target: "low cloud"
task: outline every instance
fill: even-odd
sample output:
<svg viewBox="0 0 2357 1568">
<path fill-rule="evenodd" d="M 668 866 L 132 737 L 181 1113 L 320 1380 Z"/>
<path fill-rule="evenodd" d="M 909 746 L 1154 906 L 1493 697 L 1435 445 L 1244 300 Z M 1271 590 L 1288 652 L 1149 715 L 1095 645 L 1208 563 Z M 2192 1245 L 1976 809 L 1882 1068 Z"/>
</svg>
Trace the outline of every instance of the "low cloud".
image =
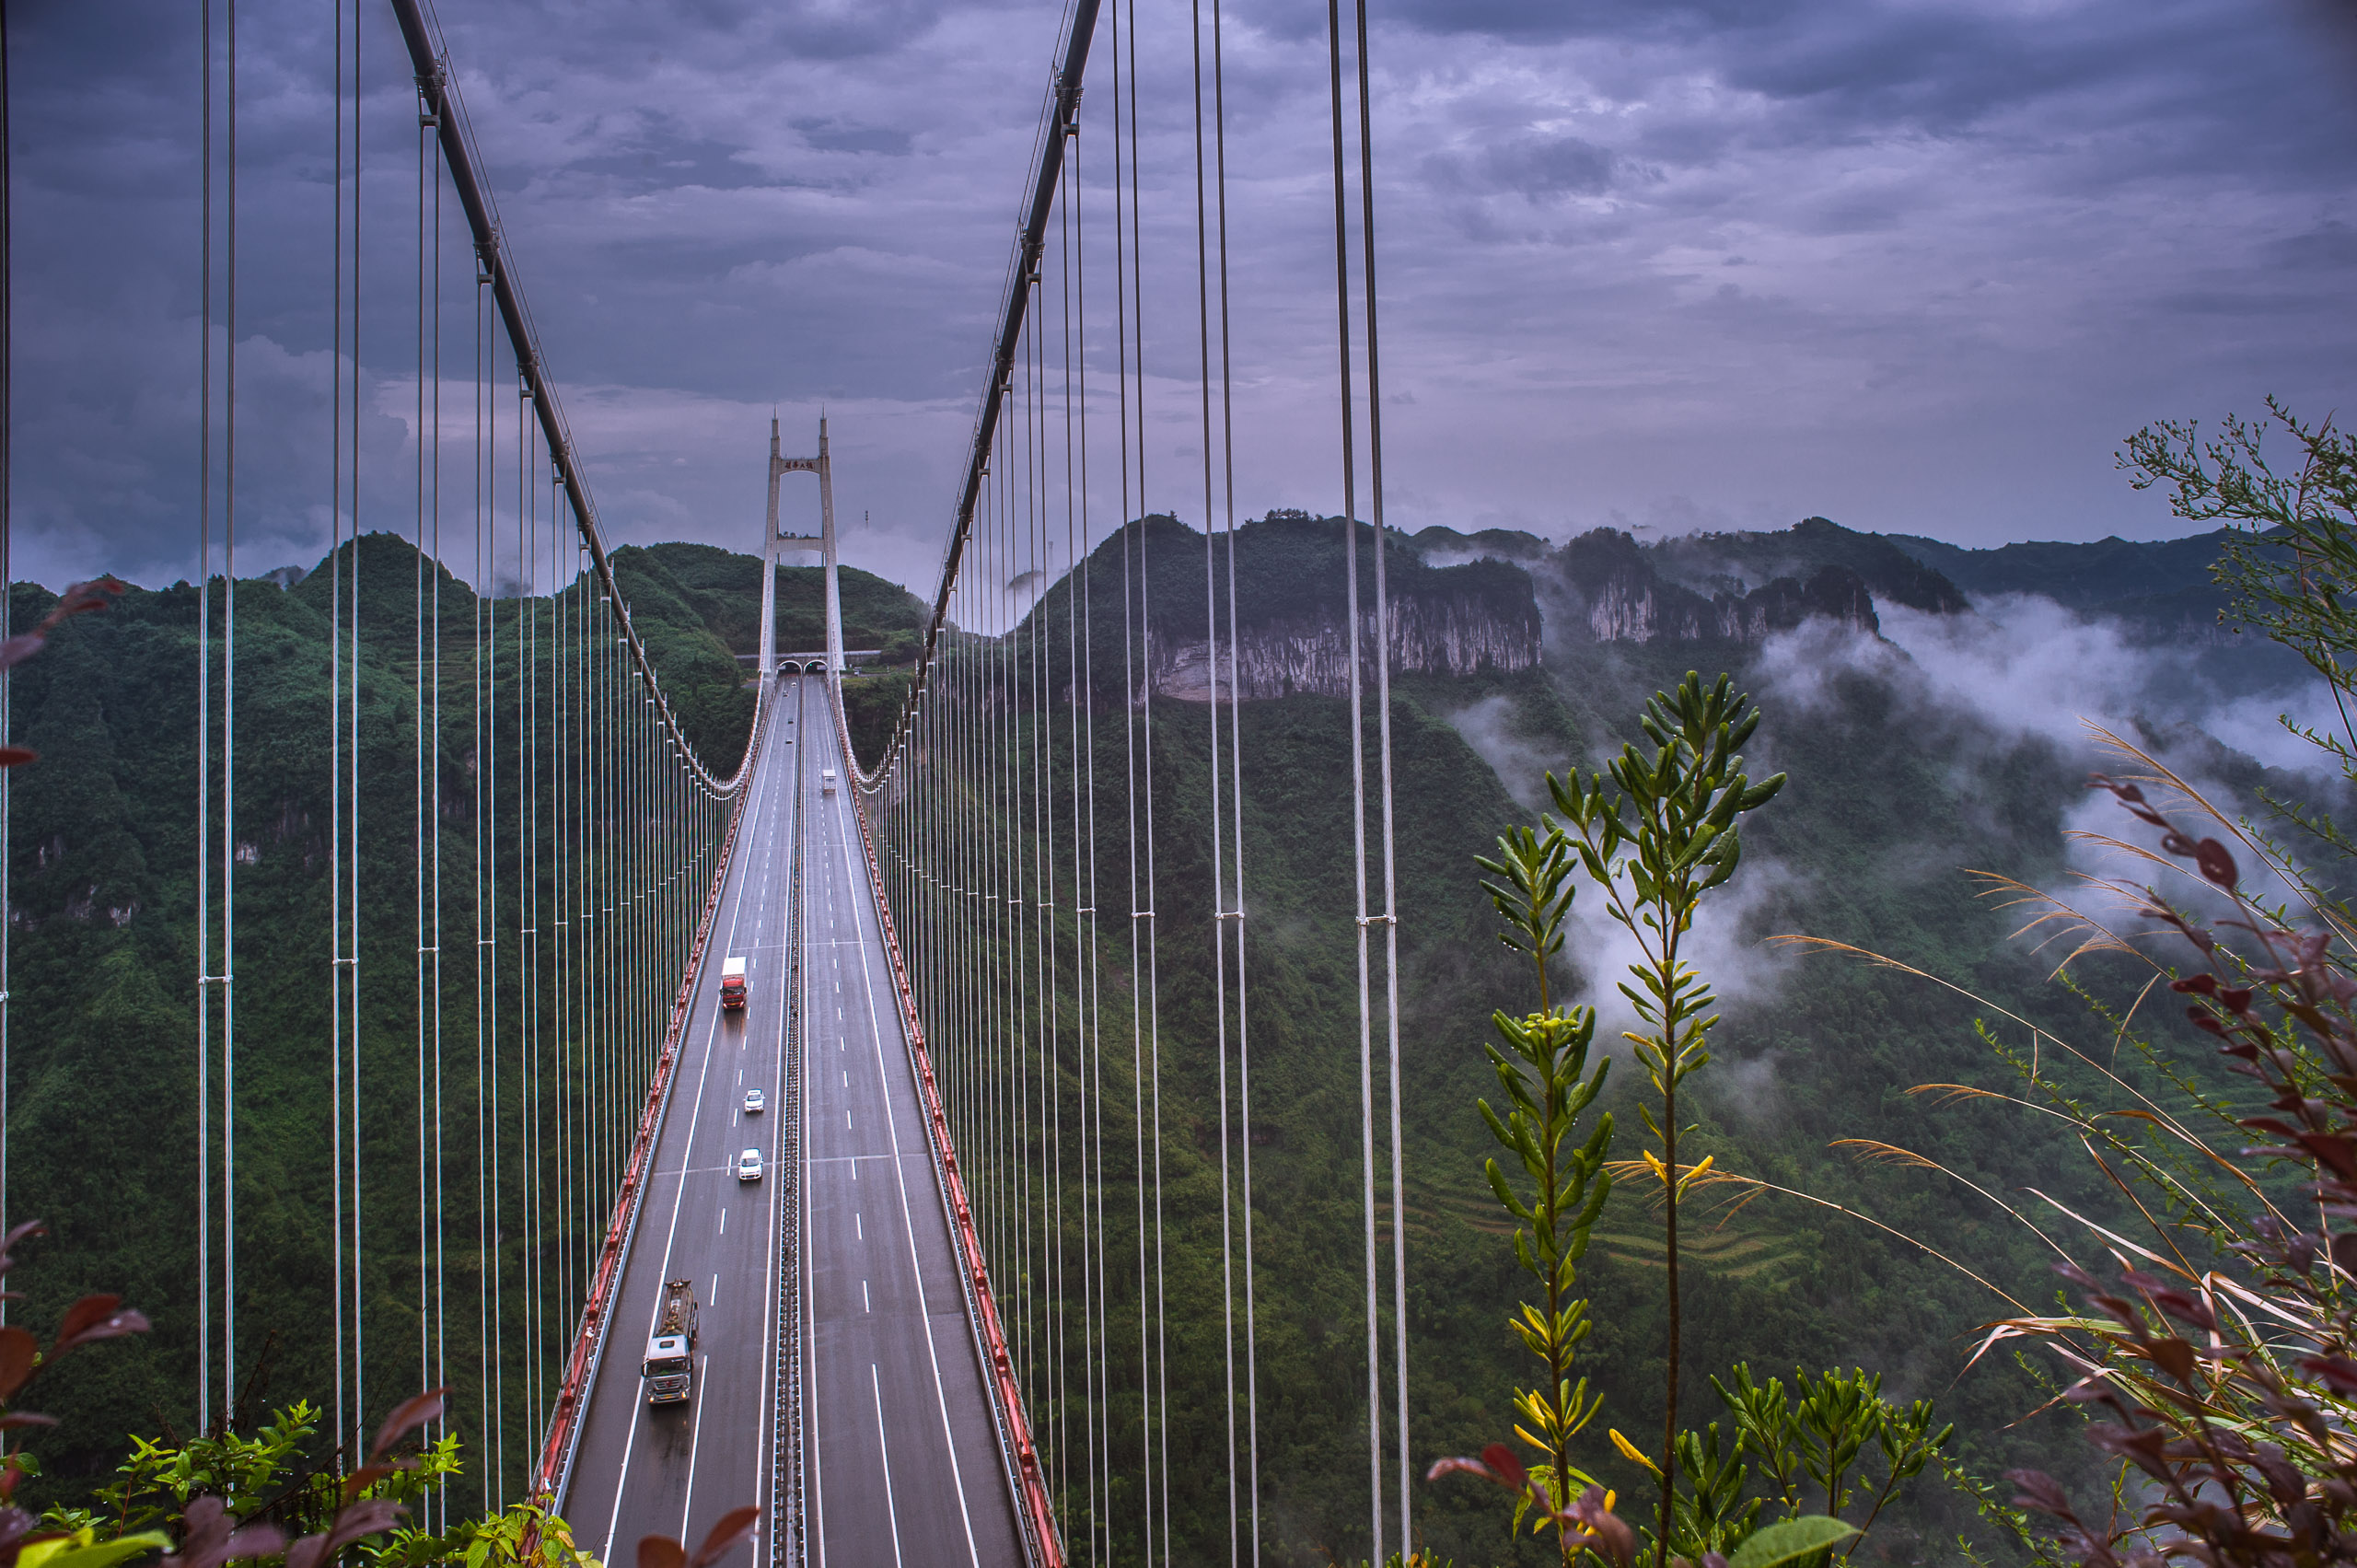
<svg viewBox="0 0 2357 1568">
<path fill-rule="evenodd" d="M 1550 755 L 1516 731 L 1517 711 L 1514 697 L 1502 692 L 1446 714 L 1446 720 L 1492 770 L 1518 806 L 1533 814 L 1549 808 L 1549 798 L 1545 780 L 1550 768 L 1562 769 L 1565 759 Z"/>
<path fill-rule="evenodd" d="M 2011 740 L 2041 739 L 2067 754 L 2100 755 L 2090 725 L 2133 736 L 2139 720 L 2195 730 L 2270 767 L 2316 773 L 2319 759 L 2315 748 L 2285 731 L 2279 714 L 2302 724 L 2338 723 L 2329 695 L 2320 681 L 2307 680 L 2253 694 L 2224 690 L 2204 666 L 2200 647 L 2144 643 L 2119 621 L 2083 617 L 2040 596 L 2003 596 L 1979 600 L 1977 611 L 1946 616 L 1879 603 L 1880 637 L 1818 619 L 1769 639 L 1760 662 L 1764 689 L 1781 702 L 1807 711 L 1829 703 L 1835 680 L 1852 673 L 1881 679 L 1922 715 L 1960 715 Z"/>
<path fill-rule="evenodd" d="M 1795 960 L 1793 952 L 1763 942 L 1770 908 L 1786 903 L 1806 880 L 1778 859 L 1747 857 L 1735 877 L 1704 900 L 1681 944 L 1681 958 L 1708 980 L 1721 1008 L 1771 999 Z M 1579 1001 L 1598 1009 L 1598 1043 L 1617 1051 L 1625 1050 L 1624 1031 L 1642 1031 L 1642 1024 L 1620 985 L 1635 983 L 1630 969 L 1646 960 L 1638 939 L 1610 915 L 1603 892 L 1585 878 L 1566 927 L 1565 952 L 1580 971 Z"/>
</svg>

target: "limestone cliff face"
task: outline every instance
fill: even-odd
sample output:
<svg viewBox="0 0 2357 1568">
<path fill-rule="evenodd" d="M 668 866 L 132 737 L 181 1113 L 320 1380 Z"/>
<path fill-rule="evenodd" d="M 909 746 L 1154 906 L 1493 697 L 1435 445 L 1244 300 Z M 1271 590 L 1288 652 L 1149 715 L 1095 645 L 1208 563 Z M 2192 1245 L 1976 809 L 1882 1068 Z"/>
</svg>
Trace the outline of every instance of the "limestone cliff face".
<svg viewBox="0 0 2357 1568">
<path fill-rule="evenodd" d="M 1880 629 L 1871 592 L 1858 571 L 1839 564 L 1822 564 L 1805 580 L 1782 575 L 1757 588 L 1722 587 L 1708 595 L 1660 577 L 1633 539 L 1614 530 L 1600 529 L 1571 541 L 1560 556 L 1577 625 L 1594 641 L 1637 643 L 1709 641 L 1759 644 L 1773 632 L 1792 629 L 1811 617 L 1828 617 L 1871 633 Z"/>
<path fill-rule="evenodd" d="M 1539 661 L 1541 621 L 1526 576 L 1519 594 L 1438 591 L 1407 595 L 1393 602 L 1390 646 L 1392 672 L 1468 676 L 1485 670 L 1509 672 L 1535 667 Z M 1346 696 L 1349 691 L 1349 645 L 1345 614 L 1280 616 L 1245 624 L 1235 653 L 1237 680 L 1243 699 L 1257 700 L 1303 694 Z M 1212 649 L 1203 639 L 1166 645 L 1155 649 L 1151 677 L 1155 693 L 1182 701 L 1205 702 L 1212 698 Z M 1362 647 L 1371 656 L 1376 642 L 1372 611 L 1362 614 Z M 1224 644 L 1218 655 L 1222 693 L 1228 678 L 1229 652 Z M 1371 658 L 1362 679 L 1372 691 L 1374 673 Z"/>
</svg>

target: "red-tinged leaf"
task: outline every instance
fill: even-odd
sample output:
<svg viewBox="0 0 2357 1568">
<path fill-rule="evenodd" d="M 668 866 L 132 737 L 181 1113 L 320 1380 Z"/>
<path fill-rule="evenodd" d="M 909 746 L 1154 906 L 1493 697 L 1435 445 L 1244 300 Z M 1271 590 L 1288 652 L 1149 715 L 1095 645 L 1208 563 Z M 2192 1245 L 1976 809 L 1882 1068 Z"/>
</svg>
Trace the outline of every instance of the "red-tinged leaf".
<svg viewBox="0 0 2357 1568">
<path fill-rule="evenodd" d="M 686 1568 L 709 1568 L 753 1531 L 760 1518 L 760 1508 L 746 1504 L 725 1514 L 714 1526 Z"/>
<path fill-rule="evenodd" d="M 2182 1321 L 2190 1323 L 2206 1331 L 2214 1331 L 2217 1327 L 2216 1318 L 2205 1303 L 2188 1293 L 2168 1286 L 2159 1286 L 2147 1291 L 2147 1295 L 2161 1310 Z"/>
<path fill-rule="evenodd" d="M 2357 1180 L 2357 1144 L 2346 1137 L 2333 1134 L 2302 1133 L 2297 1136 L 2298 1144 L 2321 1164 L 2329 1167 L 2333 1174 L 2344 1180 Z"/>
<path fill-rule="evenodd" d="M 1502 1486 L 1509 1485 L 1494 1469 L 1479 1459 L 1461 1457 L 1450 1457 L 1437 1460 L 1427 1469 L 1427 1482 L 1436 1481 L 1446 1475 L 1461 1473 L 1479 1477 Z"/>
<path fill-rule="evenodd" d="M 684 1568 L 686 1558 L 685 1548 L 679 1540 L 665 1536 L 650 1535 L 640 1538 L 636 1553 L 637 1568 Z"/>
<path fill-rule="evenodd" d="M 2204 971 L 2187 978 L 2178 979 L 2170 982 L 2170 989 L 2177 993 L 2205 995 L 2213 994 L 2217 988 L 2217 982 L 2214 974 Z"/>
<path fill-rule="evenodd" d="M 120 1296 L 100 1294 L 84 1297 L 69 1308 L 60 1326 L 52 1354 L 61 1353 L 86 1343 L 149 1330 L 148 1320 L 138 1311 L 120 1307 Z"/>
<path fill-rule="evenodd" d="M 379 1463 L 364 1466 L 345 1478 L 343 1487 L 343 1496 L 345 1503 L 354 1501 L 373 1484 L 388 1477 L 401 1472 L 408 1467 L 399 1464 L 387 1464 Z"/>
<path fill-rule="evenodd" d="M 46 1234 L 45 1222 L 39 1220 L 28 1220 L 20 1223 L 9 1229 L 4 1237 L 0 1237 L 0 1268 L 5 1268 L 10 1260 L 7 1256 L 18 1243 L 31 1237 Z"/>
<path fill-rule="evenodd" d="M 2171 1337 L 2154 1341 L 2148 1346 L 2148 1353 L 2154 1362 L 2181 1384 L 2192 1388 L 2197 1358 L 2193 1348 L 2182 1339 Z"/>
<path fill-rule="evenodd" d="M 30 763 L 39 760 L 39 753 L 28 748 L 13 746 L 0 746 L 0 769 L 11 768 Z"/>
<path fill-rule="evenodd" d="M 2231 890 L 2238 883 L 2238 869 L 2235 859 L 2225 847 L 2215 839 L 2203 838 L 2196 847 L 2194 856 L 2199 870 L 2203 877 L 2221 889 Z"/>
<path fill-rule="evenodd" d="M 9 1400 L 32 1375 L 39 1357 L 39 1341 L 21 1327 L 0 1325 L 0 1403 Z"/>
<path fill-rule="evenodd" d="M 47 1427 L 58 1425 L 58 1418 L 36 1412 L 27 1411 L 12 1411 L 0 1416 L 0 1432 L 35 1426 Z"/>
<path fill-rule="evenodd" d="M 2337 1393 L 2344 1395 L 2357 1394 L 2357 1365 L 2342 1355 L 2303 1359 L 2302 1367 L 2317 1376 Z"/>
<path fill-rule="evenodd" d="M 1528 1484 L 1528 1476 L 1523 1462 L 1511 1447 L 1502 1443 L 1486 1446 L 1480 1457 L 1497 1476 L 1502 1483 L 1513 1489 L 1521 1490 Z"/>
<path fill-rule="evenodd" d="M 2254 991 L 2248 987 L 2227 987 L 2219 989 L 2216 994 L 2222 1005 L 2235 1015 L 2243 1015 L 2249 1012 Z"/>
<path fill-rule="evenodd" d="M 45 634 L 39 632 L 29 632 L 9 637 L 0 643 L 0 669 L 6 669 L 23 661 L 41 650 L 46 640 Z"/>
<path fill-rule="evenodd" d="M 226 1543 L 225 1561 L 231 1562 L 271 1557 L 286 1551 L 286 1540 L 282 1530 L 272 1524 L 247 1525 L 232 1534 Z"/>
<path fill-rule="evenodd" d="M 126 585 L 109 575 L 70 585 L 61 595 L 57 602 L 39 624 L 39 630 L 45 631 L 75 615 L 105 609 L 115 598 L 126 591 Z"/>
<path fill-rule="evenodd" d="M 2357 1275 L 2357 1232 L 2343 1232 L 2330 1237 L 2329 1254 L 2333 1263 L 2346 1272 Z"/>
<path fill-rule="evenodd" d="M 157 1568 L 218 1568 L 226 1562 L 277 1555 L 286 1550 L 285 1538 L 276 1527 L 265 1524 L 239 1527 L 217 1495 L 192 1498 L 182 1516 L 182 1540 L 180 1551 L 163 1559 Z"/>
<path fill-rule="evenodd" d="M 286 1550 L 285 1568 L 319 1568 L 344 1547 L 393 1527 L 405 1513 L 401 1506 L 384 1499 L 368 1499 L 341 1509 L 328 1531 L 302 1538 Z"/>
<path fill-rule="evenodd" d="M 2004 1477 L 2019 1489 L 2020 1494 L 2014 1500 L 2015 1504 L 2068 1519 L 2076 1516 L 2066 1493 L 2053 1478 L 2042 1471 L 2026 1469 L 2004 1472 Z"/>
<path fill-rule="evenodd" d="M 447 1386 L 426 1391 L 405 1401 L 391 1411 L 377 1433 L 370 1451 L 372 1460 L 380 1457 L 393 1445 L 412 1431 L 440 1417 L 444 1411 L 447 1389 Z"/>
<path fill-rule="evenodd" d="M 1608 1494 L 1602 1487 L 1591 1487 L 1562 1516 L 1575 1521 L 1586 1531 L 1588 1549 L 1618 1568 L 1631 1568 L 1637 1544 L 1633 1530 L 1607 1506 Z"/>
</svg>

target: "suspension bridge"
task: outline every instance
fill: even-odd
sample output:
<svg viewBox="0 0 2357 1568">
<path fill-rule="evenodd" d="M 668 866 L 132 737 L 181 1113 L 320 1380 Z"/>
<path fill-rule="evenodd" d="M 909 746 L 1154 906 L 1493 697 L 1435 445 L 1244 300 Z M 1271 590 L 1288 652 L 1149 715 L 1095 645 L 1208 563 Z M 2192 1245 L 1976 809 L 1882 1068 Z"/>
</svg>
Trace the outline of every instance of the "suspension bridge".
<svg viewBox="0 0 2357 1568">
<path fill-rule="evenodd" d="M 1264 1412 L 1289 1394 L 1262 1377 L 1254 1177 L 1254 909 L 1244 713 L 1260 690 L 1239 650 L 1225 68 L 1221 9 L 1073 1 L 1056 38 L 1019 203 L 990 343 L 973 419 L 914 653 L 846 648 L 828 428 L 807 458 L 772 424 L 757 578 L 728 587 L 759 631 L 715 679 L 628 552 L 610 546 L 541 336 L 438 22 L 421 0 L 333 0 L 319 157 L 332 173 L 327 364 L 307 438 L 325 447 L 326 561 L 285 590 L 239 576 L 240 303 L 258 264 L 240 246 L 239 6 L 213 0 L 203 14 L 202 225 L 192 633 L 194 712 L 187 1185 L 186 1358 L 196 1427 L 252 1421 L 258 1365 L 318 1376 L 325 1432 L 353 1455 L 391 1401 L 440 1386 L 484 1505 L 541 1500 L 605 1562 L 655 1533 L 692 1540 L 731 1508 L 758 1507 L 757 1561 L 815 1564 L 1260 1562 L 1283 1534 L 1262 1493 Z M 1361 1289 L 1325 1307 L 1361 1413 L 1329 1466 L 1364 1502 L 1350 1557 L 1412 1547 L 1390 674 L 1366 14 L 1329 0 L 1329 156 L 1306 168 L 1334 226 L 1331 391 L 1338 613 L 1317 633 L 1348 698 L 1352 951 L 1358 1143 L 1348 1153 Z M 1185 209 L 1144 214 L 1144 144 L 1172 121 L 1139 68 L 1141 29 L 1184 59 Z M 780 648 L 779 564 L 803 552 L 824 566 L 822 648 Z M 1188 311 L 1148 334 L 1143 251 L 1174 222 L 1190 249 Z M 689 1399 L 650 1404 L 650 1340 L 688 1325 Z M 1197 427 L 1199 466 L 1148 475 L 1148 422 L 1179 412 Z M 394 464 L 363 429 L 401 381 L 409 440 Z M 819 488 L 817 532 L 784 532 L 779 494 L 808 475 Z M 318 675 L 318 701 L 282 708 L 268 683 L 289 659 Z M 283 737 L 297 720 L 319 738 L 317 777 L 291 778 Z M 275 865 L 291 839 L 306 846 L 298 900 Z M 309 1292 L 298 1315 L 268 1280 L 293 1272 Z M 744 1003 L 723 1006 L 723 964 L 742 961 Z M 1155 529 L 1183 505 L 1203 529 Z"/>
</svg>

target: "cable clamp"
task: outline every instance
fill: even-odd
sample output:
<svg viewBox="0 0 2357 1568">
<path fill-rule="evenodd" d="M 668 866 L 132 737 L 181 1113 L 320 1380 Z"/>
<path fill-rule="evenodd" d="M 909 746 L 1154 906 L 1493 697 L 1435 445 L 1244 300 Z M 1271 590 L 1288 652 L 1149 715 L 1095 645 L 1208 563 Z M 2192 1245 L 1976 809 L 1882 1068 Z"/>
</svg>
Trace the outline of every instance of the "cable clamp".
<svg viewBox="0 0 2357 1568">
<path fill-rule="evenodd" d="M 1151 919 L 1157 918 L 1155 912 L 1149 910 L 1145 911 L 1132 911 L 1131 916 L 1132 920 L 1144 919 Z"/>
<path fill-rule="evenodd" d="M 1381 914 L 1358 917 L 1356 923 L 1363 927 L 1380 925 L 1398 925 L 1397 915 Z"/>
<path fill-rule="evenodd" d="M 232 976 L 226 974 L 221 975 L 201 975 L 197 977 L 197 983 L 201 986 L 210 984 L 226 984 L 231 982 Z"/>
<path fill-rule="evenodd" d="M 439 956 L 440 950 L 437 945 L 434 947 L 421 947 L 416 949 L 416 953 L 422 956 L 429 954 Z"/>
<path fill-rule="evenodd" d="M 352 966 L 356 967 L 359 961 L 356 957 L 336 957 L 331 959 L 331 966 Z M 5 999 L 6 993 L 0 992 L 0 999 Z"/>
<path fill-rule="evenodd" d="M 1245 912 L 1239 909 L 1233 911 L 1220 911 L 1216 917 L 1221 920 L 1236 920 L 1240 921 L 1245 918 Z"/>
</svg>

